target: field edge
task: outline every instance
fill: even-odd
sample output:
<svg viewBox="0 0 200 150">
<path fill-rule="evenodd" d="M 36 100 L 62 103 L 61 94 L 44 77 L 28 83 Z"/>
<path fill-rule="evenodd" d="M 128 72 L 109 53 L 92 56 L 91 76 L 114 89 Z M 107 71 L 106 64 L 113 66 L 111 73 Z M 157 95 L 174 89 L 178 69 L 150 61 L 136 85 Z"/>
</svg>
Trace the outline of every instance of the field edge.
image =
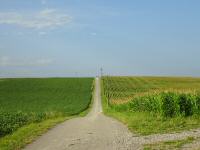
<svg viewBox="0 0 200 150">
<path fill-rule="evenodd" d="M 20 128 L 16 131 L 9 135 L 7 135 L 4 137 L 0 138 L 0 146 L 1 150 L 18 150 L 22 149 L 29 144 L 33 142 L 40 136 L 44 134 L 56 126 L 70 119 L 72 119 L 78 117 L 82 117 L 86 116 L 89 112 L 91 110 L 94 99 L 95 85 L 95 80 L 94 78 L 91 88 L 91 97 L 90 102 L 86 108 L 80 112 L 81 113 L 70 115 L 72 116 L 59 117 L 46 120 L 43 121 L 38 123 L 32 123 L 27 125 Z"/>
<path fill-rule="evenodd" d="M 200 120 L 198 116 L 193 116 L 185 118 L 179 117 L 177 117 L 170 119 L 163 120 L 160 116 L 156 117 L 157 116 L 148 113 L 138 112 L 122 112 L 115 110 L 115 108 L 110 106 L 108 100 L 104 94 L 103 81 L 101 78 L 101 95 L 102 99 L 103 113 L 108 116 L 113 118 L 121 122 L 125 125 L 126 125 L 129 130 L 130 131 L 135 134 L 140 135 L 162 134 L 171 133 L 176 133 L 192 129 L 195 129 L 200 127 Z"/>
<path fill-rule="evenodd" d="M 63 117 L 58 117 L 60 118 L 46 120 L 39 123 L 32 123 L 23 127 L 20 128 L 16 131 L 15 132 L 0 139 L 0 146 L 1 150 L 16 150 L 24 148 L 27 144 L 29 144 L 34 141 L 38 137 L 46 132 L 50 129 L 54 127 L 59 123 L 61 123 L 71 118 Z"/>
</svg>

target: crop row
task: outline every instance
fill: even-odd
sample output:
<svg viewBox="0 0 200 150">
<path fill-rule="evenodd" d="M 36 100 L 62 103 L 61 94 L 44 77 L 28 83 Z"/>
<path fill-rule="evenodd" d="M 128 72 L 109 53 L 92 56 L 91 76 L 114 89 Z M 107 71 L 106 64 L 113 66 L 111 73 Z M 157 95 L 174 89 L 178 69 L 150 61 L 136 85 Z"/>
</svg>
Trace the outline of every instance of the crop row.
<svg viewBox="0 0 200 150">
<path fill-rule="evenodd" d="M 140 97 L 135 98 L 131 101 L 125 104 L 117 105 L 112 105 L 113 108 L 119 111 L 131 111 L 144 112 L 148 112 L 152 113 L 159 114 L 164 117 L 174 117 L 181 116 L 185 117 L 194 115 L 195 114 L 199 115 L 200 113 L 200 94 L 187 94 L 181 93 L 183 94 L 177 93 L 168 92 L 166 93 L 162 93 Z"/>
<path fill-rule="evenodd" d="M 12 113 L 4 112 L 0 112 L 0 137 L 1 137 L 5 135 L 9 134 L 13 132 L 19 128 L 25 125 L 32 123 L 40 122 L 47 119 L 52 118 L 58 117 L 59 114 L 53 113 L 30 113 L 18 112 Z"/>
<path fill-rule="evenodd" d="M 159 93 L 163 92 L 164 91 L 174 91 L 195 92 L 196 90 L 200 90 L 200 79 L 196 78 L 182 78 L 162 77 L 112 77 L 106 76 L 108 77 L 103 77 L 102 81 L 103 83 L 103 88 L 104 94 L 111 103 L 113 103 L 111 102 L 117 103 L 118 100 L 127 102 L 126 101 L 127 98 L 131 100 L 131 98 L 135 97 L 137 95 L 142 95 L 147 93 L 151 93 L 155 91 Z"/>
<path fill-rule="evenodd" d="M 4 79 L 0 84 L 0 137 L 1 137 L 14 132 L 19 128 L 30 123 L 36 122 L 40 122 L 47 119 L 51 118 L 55 118 L 59 116 L 68 116 L 80 113 L 87 108 L 90 103 L 92 94 L 92 88 L 93 78 L 47 78 L 45 79 Z"/>
</svg>

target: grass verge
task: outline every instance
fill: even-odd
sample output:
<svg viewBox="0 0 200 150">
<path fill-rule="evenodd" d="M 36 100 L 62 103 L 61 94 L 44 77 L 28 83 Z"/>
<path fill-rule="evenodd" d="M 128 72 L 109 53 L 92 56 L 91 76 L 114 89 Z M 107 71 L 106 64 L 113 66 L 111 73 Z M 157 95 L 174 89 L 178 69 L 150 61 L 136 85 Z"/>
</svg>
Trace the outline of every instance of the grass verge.
<svg viewBox="0 0 200 150">
<path fill-rule="evenodd" d="M 155 149 L 163 150 L 167 150 L 171 149 L 170 150 L 174 149 L 178 150 L 176 149 L 182 149 L 182 147 L 186 144 L 192 143 L 192 142 L 196 139 L 192 137 L 188 137 L 188 138 L 181 140 L 170 141 L 157 143 L 152 144 L 148 144 L 144 146 L 144 150 L 157 150 Z"/>
<path fill-rule="evenodd" d="M 89 103 L 87 108 L 83 111 L 78 114 L 80 117 L 84 117 L 85 116 L 89 113 L 92 108 L 93 102 L 94 102 L 95 90 L 95 82 L 96 82 L 94 78 L 92 85 L 92 91 L 90 103 Z"/>
<path fill-rule="evenodd" d="M 62 122 L 68 119 L 70 119 L 70 117 L 66 118 L 67 117 L 62 117 L 54 119 L 53 119 L 42 121 L 44 122 L 36 123 L 32 123 L 23 127 L 19 128 L 17 131 L 12 134 L 6 136 L 2 138 L 0 138 L 0 149 L 3 150 L 18 150 L 22 148 L 26 145 L 32 142 L 35 138 L 44 133 L 49 129 L 53 127 L 57 124 Z"/>
<path fill-rule="evenodd" d="M 178 132 L 180 131 L 192 129 L 200 127 L 200 121 L 199 117 L 195 116 L 187 117 L 188 118 L 179 117 L 164 119 L 162 117 L 147 113 L 143 112 L 117 112 L 113 110 L 109 110 L 105 113 L 108 115 L 117 119 L 127 125 L 131 132 L 142 135 L 147 135 L 160 133 L 164 134 L 165 133 L 169 133 Z"/>
<path fill-rule="evenodd" d="M 106 97 L 103 93 L 104 93 L 103 88 L 103 84 L 101 80 L 101 90 L 102 102 L 104 114 L 113 117 L 127 125 L 130 130 L 131 131 L 138 134 L 143 135 L 147 135 L 159 133 L 170 133 L 197 128 L 199 128 L 200 126 L 200 116 L 196 115 L 185 117 L 180 116 L 171 118 L 164 118 L 159 114 L 157 114 L 149 112 L 139 112 L 129 111 L 125 109 L 116 109 L 116 107 L 111 107 L 108 103 L 108 101 Z"/>
<path fill-rule="evenodd" d="M 32 123 L 23 127 L 20 128 L 12 134 L 8 135 L 4 137 L 0 138 L 0 149 L 3 150 L 17 150 L 21 149 L 32 142 L 39 136 L 43 134 L 58 124 L 70 119 L 77 117 L 83 117 L 86 115 L 87 115 L 91 108 L 93 101 L 93 97 L 88 108 L 84 111 L 77 115 L 66 117 L 61 117 L 53 119 L 46 120 L 38 123 Z"/>
</svg>

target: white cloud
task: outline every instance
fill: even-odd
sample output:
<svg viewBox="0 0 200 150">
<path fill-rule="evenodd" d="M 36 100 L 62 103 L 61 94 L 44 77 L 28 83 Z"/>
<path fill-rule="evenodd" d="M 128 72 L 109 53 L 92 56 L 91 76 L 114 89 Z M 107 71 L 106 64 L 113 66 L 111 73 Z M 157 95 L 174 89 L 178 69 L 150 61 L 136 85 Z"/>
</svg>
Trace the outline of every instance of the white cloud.
<svg viewBox="0 0 200 150">
<path fill-rule="evenodd" d="M 19 66 L 45 66 L 49 65 L 53 63 L 53 60 L 51 59 L 44 59 L 28 60 L 29 61 L 25 60 L 21 60 L 13 59 L 9 57 L 5 56 L 1 56 L 3 57 L 0 57 L 0 67 L 4 67 L 13 66 L 11 67 L 16 66 L 14 67 Z"/>
<path fill-rule="evenodd" d="M 55 28 L 59 26 L 62 26 L 72 21 L 72 17 L 66 14 L 60 13 L 57 10 L 53 9 L 44 9 L 44 10 L 34 13 L 24 14 L 26 13 L 10 12 L 0 12 L 0 24 L 4 24 L 15 25 L 21 26 L 27 28 L 39 29 L 50 28 Z"/>
</svg>

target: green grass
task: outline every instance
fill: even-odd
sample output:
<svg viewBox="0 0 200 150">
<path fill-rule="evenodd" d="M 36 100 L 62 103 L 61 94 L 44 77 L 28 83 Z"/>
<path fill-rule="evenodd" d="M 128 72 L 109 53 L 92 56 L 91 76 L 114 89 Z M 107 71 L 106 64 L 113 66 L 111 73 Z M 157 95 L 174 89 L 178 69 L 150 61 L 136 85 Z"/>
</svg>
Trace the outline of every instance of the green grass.
<svg viewBox="0 0 200 150">
<path fill-rule="evenodd" d="M 150 114 L 146 112 L 118 112 L 114 110 L 111 109 L 110 111 L 110 109 L 106 111 L 106 114 L 117 119 L 127 125 L 131 132 L 142 135 L 147 135 L 159 133 L 168 133 L 179 132 L 185 130 L 196 128 L 200 127 L 200 121 L 199 117 L 193 116 L 185 118 L 182 117 L 168 118 L 163 119 L 161 116 L 153 115 L 155 114 Z"/>
<path fill-rule="evenodd" d="M 34 79 L 1 79 L 0 86 L 0 149 L 11 150 L 16 149 L 23 146 L 30 141 L 31 141 L 40 134 L 45 132 L 47 129 L 52 127 L 58 123 L 72 117 L 79 116 L 83 116 L 86 114 L 91 103 L 93 86 L 93 78 L 44 78 L 42 79 L 36 78 Z"/>
<path fill-rule="evenodd" d="M 192 137 L 188 137 L 187 139 L 179 140 L 171 141 L 156 143 L 152 144 L 148 144 L 144 146 L 144 150 L 159 150 L 157 149 L 162 150 L 168 150 L 171 149 L 169 150 L 177 149 L 175 150 L 182 149 L 182 146 L 185 146 L 183 145 L 191 143 L 196 139 Z"/>
<path fill-rule="evenodd" d="M 51 128 L 57 124 L 62 122 L 70 118 L 60 117 L 58 118 L 56 118 L 43 121 L 39 123 L 32 123 L 28 125 L 24 126 L 20 128 L 15 132 L 12 134 L 10 134 L 2 138 L 0 138 L 0 149 L 3 150 L 17 150 L 22 148 L 26 145 L 30 143 L 37 137 L 44 133 Z"/>
<path fill-rule="evenodd" d="M 185 116 L 179 113 L 177 116 L 171 117 L 164 117 L 162 112 L 163 112 L 162 104 L 158 104 L 163 102 L 159 98 L 161 97 L 154 97 L 155 92 L 157 96 L 161 92 L 170 90 L 170 92 L 183 92 L 187 93 L 190 92 L 193 94 L 194 92 L 199 90 L 200 84 L 200 78 L 171 78 L 163 77 L 165 78 L 157 77 L 159 78 L 153 77 L 104 77 L 101 81 L 102 87 L 102 91 L 103 105 L 104 113 L 117 119 L 121 121 L 128 126 L 131 131 L 139 134 L 146 135 L 157 133 L 167 133 L 180 131 L 190 129 L 196 128 L 200 127 L 200 117 L 199 113 L 194 113 L 193 115 L 185 117 Z M 151 98 L 151 101 L 144 99 L 144 97 Z M 122 91 L 117 94 L 118 91 Z M 143 94 L 147 92 L 149 94 Z M 195 109 L 200 109 L 196 107 Z"/>
</svg>

